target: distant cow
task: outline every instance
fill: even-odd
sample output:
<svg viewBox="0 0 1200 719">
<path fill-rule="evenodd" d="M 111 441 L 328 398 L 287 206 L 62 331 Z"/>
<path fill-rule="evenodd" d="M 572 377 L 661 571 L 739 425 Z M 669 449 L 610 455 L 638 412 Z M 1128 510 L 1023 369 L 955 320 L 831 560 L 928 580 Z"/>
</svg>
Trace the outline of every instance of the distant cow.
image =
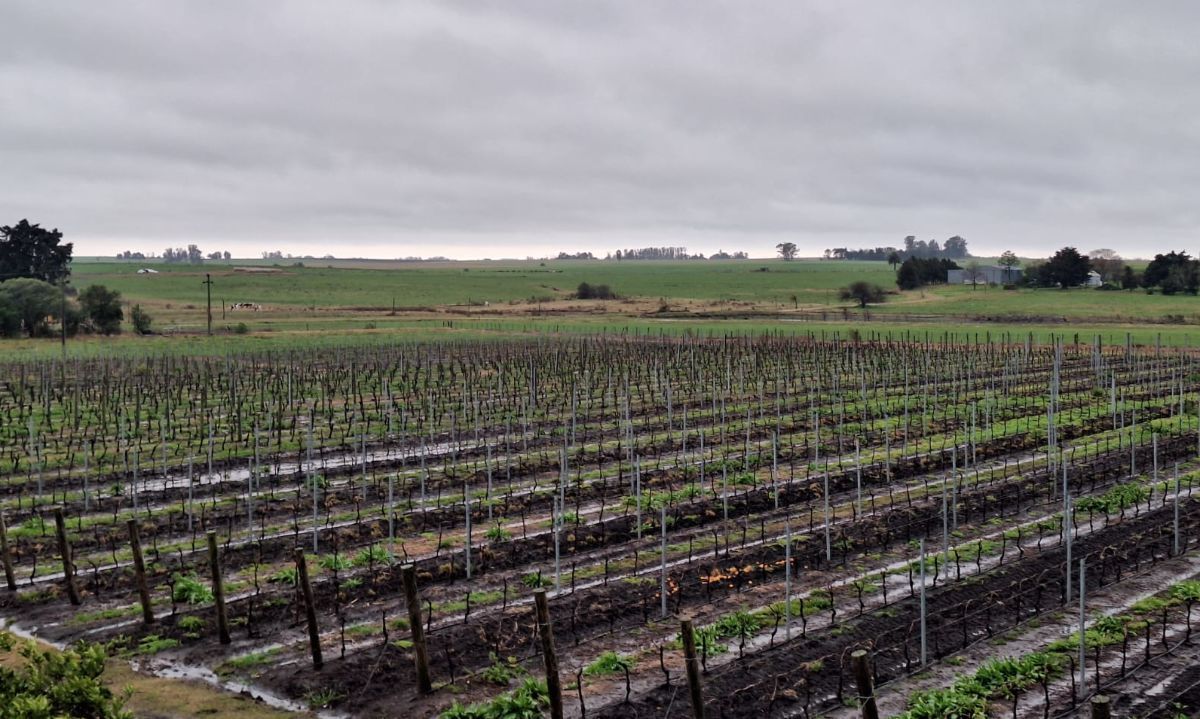
<svg viewBox="0 0 1200 719">
<path fill-rule="evenodd" d="M 232 303 L 229 308 L 231 311 L 238 310 L 251 310 L 257 312 L 261 310 L 261 305 L 247 302 Z"/>
</svg>

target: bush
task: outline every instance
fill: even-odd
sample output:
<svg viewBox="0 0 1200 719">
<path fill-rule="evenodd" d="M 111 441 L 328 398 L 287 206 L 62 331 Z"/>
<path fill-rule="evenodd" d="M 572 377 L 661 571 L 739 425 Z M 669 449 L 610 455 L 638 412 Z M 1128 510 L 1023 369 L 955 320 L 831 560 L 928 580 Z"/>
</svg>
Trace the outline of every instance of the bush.
<svg viewBox="0 0 1200 719">
<path fill-rule="evenodd" d="M 545 683 L 534 679 L 526 679 L 517 689 L 503 694 L 485 702 L 464 706 L 456 702 L 448 709 L 440 715 L 442 719 L 491 719 L 495 718 L 514 719 L 541 719 L 549 705 L 548 690 Z"/>
<path fill-rule="evenodd" d="M 106 654 L 100 645 L 82 643 L 77 647 L 59 652 L 42 649 L 32 642 L 19 642 L 9 633 L 0 633 L 0 651 L 9 653 L 15 646 L 24 660 L 16 667 L 0 666 L 0 717 L 91 717 L 97 719 L 129 719 L 133 715 L 123 710 L 124 700 L 117 698 L 99 681 L 105 666 Z"/>
<path fill-rule="evenodd" d="M 0 336 L 12 338 L 19 335 L 21 330 L 21 318 L 16 308 L 2 296 L 0 296 Z"/>
<path fill-rule="evenodd" d="M 843 300 L 851 300 L 859 303 L 863 309 L 870 303 L 882 303 L 886 297 L 883 289 L 877 285 L 872 284 L 865 281 L 857 281 L 842 289 L 839 296 Z"/>
<path fill-rule="evenodd" d="M 0 303 L 8 306 L 17 316 L 26 333 L 31 337 L 48 332 L 47 318 L 60 316 L 63 297 L 63 290 L 40 280 L 25 278 L 18 278 L 0 283 Z"/>
<path fill-rule="evenodd" d="M 101 285 L 91 285 L 79 294 L 79 300 L 83 315 L 95 331 L 107 335 L 115 334 L 120 332 L 120 325 L 124 318 L 121 306 L 121 296 L 119 292 L 107 288 Z"/>
<path fill-rule="evenodd" d="M 199 604 L 213 601 L 213 595 L 211 590 L 201 582 L 195 574 L 184 575 L 176 574 L 174 578 L 173 595 L 174 600 L 178 602 L 182 601 L 191 604 Z"/>
<path fill-rule="evenodd" d="M 141 308 L 140 304 L 135 304 L 131 310 L 130 320 L 136 333 L 140 335 L 147 335 L 152 333 L 152 317 Z"/>
<path fill-rule="evenodd" d="M 600 676 L 621 673 L 633 668 L 634 663 L 630 657 L 624 656 L 612 651 L 606 651 L 584 669 L 584 673 L 590 676 Z"/>
<path fill-rule="evenodd" d="M 617 295 L 612 291 L 608 285 L 592 285 L 586 282 L 581 282 L 577 289 L 576 298 L 584 300 L 590 299 L 607 300 L 613 300 L 617 299 Z"/>
</svg>

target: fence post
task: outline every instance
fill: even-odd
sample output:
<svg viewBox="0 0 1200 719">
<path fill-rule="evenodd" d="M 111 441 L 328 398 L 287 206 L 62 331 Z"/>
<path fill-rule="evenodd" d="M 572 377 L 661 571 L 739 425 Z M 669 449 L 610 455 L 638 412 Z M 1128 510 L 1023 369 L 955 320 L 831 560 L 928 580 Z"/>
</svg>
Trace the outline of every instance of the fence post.
<svg viewBox="0 0 1200 719">
<path fill-rule="evenodd" d="M 67 538 L 62 508 L 54 508 L 54 514 L 58 544 L 64 571 L 64 579 L 70 603 L 76 606 L 82 604 L 74 579 L 74 569 L 71 548 Z"/>
<path fill-rule="evenodd" d="M 700 672 L 698 662 L 692 620 L 684 617 L 681 621 L 681 634 L 685 656 L 685 662 L 693 719 L 704 719 L 705 714 L 701 686 Z"/>
<path fill-rule="evenodd" d="M 551 719 L 563 719 L 563 708 L 561 684 L 550 619 L 546 592 L 544 588 L 539 587 L 534 593 L 537 616 L 538 631 L 540 636 L 547 681 L 551 714 Z"/>
<path fill-rule="evenodd" d="M 1094 695 L 1090 701 L 1092 719 L 1110 719 L 1110 704 L 1109 697 L 1105 695 Z"/>
<path fill-rule="evenodd" d="M 216 535 L 215 531 L 208 531 L 207 536 L 208 553 L 212 582 L 212 590 L 217 612 L 219 638 L 220 644 L 230 644 L 231 642 L 224 598 L 224 593 Z"/>
<path fill-rule="evenodd" d="M 858 649 L 851 654 L 852 664 L 857 686 L 859 700 L 863 719 L 880 719 L 874 695 L 873 680 L 869 664 L 869 656 L 866 650 Z"/>
<path fill-rule="evenodd" d="M 134 565 L 136 583 L 142 608 L 143 620 L 146 625 L 154 623 L 154 617 L 146 579 L 144 560 L 141 546 L 137 520 L 131 518 L 127 521 L 127 525 Z"/>
<path fill-rule="evenodd" d="M 17 586 L 8 545 L 6 521 L 2 512 L 0 512 L 0 561 L 2 561 L 7 586 L 10 591 L 17 591 Z"/>
<path fill-rule="evenodd" d="M 1086 692 L 1086 679 L 1085 650 L 1086 646 L 1085 619 L 1085 598 L 1086 558 L 1081 558 L 1079 566 L 1079 634 L 1080 684 L 1081 692 Z"/>
<path fill-rule="evenodd" d="M 319 634 L 312 590 L 308 574 L 306 560 L 302 549 L 297 546 L 294 550 L 294 555 L 299 583 L 301 587 L 306 613 L 306 620 L 309 638 L 311 655 L 314 669 L 320 670 L 323 665 Z"/>
<path fill-rule="evenodd" d="M 927 664 L 926 603 L 926 577 L 925 562 L 926 558 L 925 543 L 925 539 L 921 537 L 919 546 L 920 550 L 920 599 L 919 604 L 920 626 L 920 665 L 923 669 Z"/>
<path fill-rule="evenodd" d="M 432 692 L 428 663 L 428 657 L 421 614 L 420 601 L 417 589 L 414 564 L 408 564 L 401 567 L 405 600 L 408 612 L 413 645 L 413 652 L 419 691 L 423 694 L 428 694 Z"/>
</svg>

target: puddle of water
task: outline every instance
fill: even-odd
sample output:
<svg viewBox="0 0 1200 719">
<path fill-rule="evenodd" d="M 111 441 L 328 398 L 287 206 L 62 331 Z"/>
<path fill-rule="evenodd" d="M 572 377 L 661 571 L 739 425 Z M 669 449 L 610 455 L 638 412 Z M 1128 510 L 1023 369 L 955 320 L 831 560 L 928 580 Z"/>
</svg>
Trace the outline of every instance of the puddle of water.
<svg viewBox="0 0 1200 719">
<path fill-rule="evenodd" d="M 47 640 L 36 635 L 37 627 L 26 629 L 6 617 L 0 617 L 0 630 L 6 631 L 22 639 L 33 641 L 48 645 L 60 651 L 64 650 L 68 645 Z"/>
<path fill-rule="evenodd" d="M 273 708 L 294 712 L 306 712 L 311 711 L 307 705 L 274 694 L 254 686 L 234 681 L 224 681 L 208 668 L 195 666 L 164 660 L 160 658 L 148 665 L 135 666 L 135 669 L 141 670 L 162 678 L 201 681 L 230 692 L 249 695 Z M 347 719 L 347 715 L 326 711 L 319 711 L 315 714 L 322 719 Z"/>
</svg>

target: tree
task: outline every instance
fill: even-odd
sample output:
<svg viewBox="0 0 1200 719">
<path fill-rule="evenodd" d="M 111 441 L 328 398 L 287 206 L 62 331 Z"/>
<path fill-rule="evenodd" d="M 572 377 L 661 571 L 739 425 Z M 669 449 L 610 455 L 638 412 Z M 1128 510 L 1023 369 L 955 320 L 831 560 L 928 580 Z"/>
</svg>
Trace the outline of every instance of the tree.
<svg viewBox="0 0 1200 719">
<path fill-rule="evenodd" d="M 894 271 L 895 271 L 898 265 L 902 262 L 902 258 L 899 252 L 893 251 L 887 256 L 887 261 L 891 266 Z"/>
<path fill-rule="evenodd" d="M 41 280 L 29 278 L 19 278 L 0 283 L 0 293 L 19 318 L 22 326 L 27 335 L 31 337 L 46 330 L 48 318 L 61 318 L 61 309 L 63 302 L 62 289 Z"/>
<path fill-rule="evenodd" d="M 1187 253 L 1173 251 L 1166 254 L 1156 254 L 1153 260 L 1147 265 L 1142 277 L 1142 286 L 1149 288 L 1162 286 L 1173 270 L 1185 268 L 1192 260 Z"/>
<path fill-rule="evenodd" d="M 123 315 L 120 293 L 100 285 L 91 285 L 79 294 L 79 299 L 84 315 L 96 331 L 106 335 L 119 333 Z"/>
<path fill-rule="evenodd" d="M 978 282 L 983 276 L 983 271 L 978 262 L 973 261 L 966 264 L 964 269 L 964 273 L 966 277 L 971 283 L 973 290 L 977 289 Z"/>
<path fill-rule="evenodd" d="M 916 268 L 912 262 L 904 261 L 897 272 L 897 284 L 900 289 L 905 290 L 910 290 L 918 288 L 923 284 Z"/>
<path fill-rule="evenodd" d="M 999 257 L 998 264 L 1005 269 L 1005 278 L 1006 284 L 1011 284 L 1012 269 L 1020 264 L 1019 258 L 1011 251 L 1006 251 Z"/>
<path fill-rule="evenodd" d="M 942 253 L 944 257 L 954 259 L 960 259 L 968 257 L 967 242 L 964 238 L 956 235 L 946 240 L 942 249 Z"/>
<path fill-rule="evenodd" d="M 1088 253 L 1094 270 L 1100 275 L 1102 280 L 1107 283 L 1115 283 L 1121 279 L 1125 265 L 1124 261 L 1115 251 L 1105 248 L 1093 250 Z"/>
<path fill-rule="evenodd" d="M 142 308 L 140 304 L 135 304 L 131 310 L 131 319 L 135 332 L 140 335 L 152 334 L 152 317 L 146 312 Z"/>
<path fill-rule="evenodd" d="M 0 335 L 7 338 L 16 337 L 21 333 L 21 318 L 17 310 L 3 293 L 0 293 Z"/>
<path fill-rule="evenodd" d="M 859 302 L 861 308 L 865 308 L 870 303 L 882 303 L 885 299 L 885 294 L 883 289 L 877 285 L 864 281 L 857 281 L 839 291 L 841 300 L 853 300 Z"/>
<path fill-rule="evenodd" d="M 1200 261 L 1192 260 L 1173 266 L 1169 271 L 1167 277 L 1159 284 L 1164 295 L 1170 295 L 1182 292 L 1195 296 L 1200 289 Z"/>
<path fill-rule="evenodd" d="M 916 257 L 909 257 L 901 265 L 897 273 L 897 285 L 902 289 L 908 290 L 917 288 L 926 284 L 946 283 L 948 270 L 961 269 L 953 260 Z"/>
<path fill-rule="evenodd" d="M 1127 264 L 1124 268 L 1121 280 L 1122 288 L 1131 291 L 1140 286 L 1141 282 L 1141 278 L 1135 270 Z"/>
<path fill-rule="evenodd" d="M 17 278 L 32 278 L 55 284 L 69 275 L 73 243 L 61 243 L 62 233 L 57 230 L 46 230 L 23 219 L 17 225 L 0 227 L 0 281 Z"/>
<path fill-rule="evenodd" d="M 1058 286 L 1064 289 L 1081 285 L 1087 281 L 1091 266 L 1090 260 L 1085 256 L 1081 255 L 1074 247 L 1064 247 L 1058 251 L 1041 267 L 1040 276 L 1040 283 L 1045 286 Z"/>
<path fill-rule="evenodd" d="M 791 242 L 777 243 L 776 248 L 779 254 L 784 260 L 789 261 L 794 259 L 797 253 L 798 249 L 796 244 Z"/>
</svg>

